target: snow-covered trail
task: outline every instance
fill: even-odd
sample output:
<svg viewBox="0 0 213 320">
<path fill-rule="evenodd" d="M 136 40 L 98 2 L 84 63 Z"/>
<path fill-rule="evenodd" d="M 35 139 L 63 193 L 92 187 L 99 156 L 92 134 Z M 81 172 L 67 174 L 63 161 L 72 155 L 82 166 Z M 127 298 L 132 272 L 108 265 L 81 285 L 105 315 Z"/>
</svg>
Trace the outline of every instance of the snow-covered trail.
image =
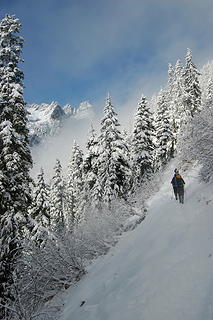
<svg viewBox="0 0 213 320">
<path fill-rule="evenodd" d="M 87 274 L 75 288 L 71 288 L 66 297 L 66 303 L 63 315 L 61 319 L 66 320 L 167 320 L 198 320 L 203 319 L 208 320 L 213 319 L 213 194 L 212 186 L 198 183 L 196 168 L 190 172 L 188 177 L 184 176 L 186 183 L 186 201 L 183 206 L 171 198 L 171 176 L 166 176 L 166 182 L 162 184 L 162 188 L 151 200 L 149 204 L 149 212 L 145 220 L 133 231 L 124 234 L 117 245 L 109 251 L 107 255 L 98 259 L 90 268 Z M 86 302 L 81 306 L 80 305 L 82 301 Z"/>
</svg>

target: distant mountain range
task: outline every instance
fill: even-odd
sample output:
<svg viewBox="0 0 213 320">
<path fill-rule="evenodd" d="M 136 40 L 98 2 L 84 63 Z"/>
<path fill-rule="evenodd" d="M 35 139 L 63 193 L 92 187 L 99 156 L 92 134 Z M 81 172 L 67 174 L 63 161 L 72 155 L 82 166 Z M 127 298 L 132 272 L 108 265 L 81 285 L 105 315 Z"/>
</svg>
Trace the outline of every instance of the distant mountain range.
<svg viewBox="0 0 213 320">
<path fill-rule="evenodd" d="M 92 120 L 95 114 L 94 109 L 90 102 L 85 101 L 80 104 L 78 108 L 73 108 L 69 103 L 62 108 L 57 102 L 53 102 L 50 104 L 27 104 L 28 116 L 28 123 L 30 142 L 31 146 L 38 144 L 47 136 L 52 136 L 58 134 L 64 123 L 67 119 L 71 118 L 77 120 L 85 119 Z"/>
</svg>

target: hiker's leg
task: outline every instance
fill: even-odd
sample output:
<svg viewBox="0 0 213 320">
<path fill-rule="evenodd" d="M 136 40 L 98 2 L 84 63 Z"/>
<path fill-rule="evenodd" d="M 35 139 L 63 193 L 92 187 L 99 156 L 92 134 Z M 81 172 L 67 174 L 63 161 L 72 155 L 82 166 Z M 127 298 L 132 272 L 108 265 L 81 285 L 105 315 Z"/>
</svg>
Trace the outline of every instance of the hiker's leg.
<svg viewBox="0 0 213 320">
<path fill-rule="evenodd" d="M 182 199 L 182 203 L 184 203 L 184 190 L 183 188 Z"/>
<path fill-rule="evenodd" d="M 181 192 L 180 188 L 177 188 L 178 197 L 180 204 L 181 202 Z"/>
<path fill-rule="evenodd" d="M 178 196 L 177 187 L 173 187 L 174 191 L 175 199 L 178 200 Z"/>
<path fill-rule="evenodd" d="M 184 201 L 184 189 L 182 188 L 181 187 L 179 191 L 180 195 L 180 201 L 183 205 Z"/>
</svg>

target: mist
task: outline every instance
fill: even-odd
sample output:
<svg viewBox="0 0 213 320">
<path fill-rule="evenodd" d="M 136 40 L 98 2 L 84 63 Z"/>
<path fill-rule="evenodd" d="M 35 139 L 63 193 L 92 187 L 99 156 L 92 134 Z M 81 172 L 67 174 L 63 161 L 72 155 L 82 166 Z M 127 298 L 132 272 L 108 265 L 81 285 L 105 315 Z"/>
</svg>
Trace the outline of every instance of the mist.
<svg viewBox="0 0 213 320">
<path fill-rule="evenodd" d="M 45 179 L 50 180 L 53 174 L 53 169 L 56 162 L 56 158 L 60 160 L 64 174 L 66 174 L 67 168 L 68 163 L 71 156 L 73 144 L 74 140 L 78 144 L 79 144 L 83 151 L 85 151 L 85 144 L 89 135 L 90 128 L 92 123 L 95 128 L 97 123 L 97 119 L 90 120 L 88 119 L 75 119 L 69 118 L 64 122 L 62 127 L 60 131 L 57 135 L 53 136 L 49 136 L 45 138 L 39 145 L 33 146 L 31 150 L 33 159 L 33 167 L 31 173 L 32 178 L 35 179 L 39 172 L 41 167 L 44 169 Z"/>
</svg>

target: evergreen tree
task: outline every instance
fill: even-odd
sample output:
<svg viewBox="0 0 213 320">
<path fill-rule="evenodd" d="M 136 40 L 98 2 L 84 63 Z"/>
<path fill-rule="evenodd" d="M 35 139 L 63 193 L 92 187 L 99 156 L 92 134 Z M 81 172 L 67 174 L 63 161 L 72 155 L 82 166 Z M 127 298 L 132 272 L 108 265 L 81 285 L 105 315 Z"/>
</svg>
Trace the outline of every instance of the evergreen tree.
<svg viewBox="0 0 213 320">
<path fill-rule="evenodd" d="M 202 67 L 201 72 L 201 76 L 199 77 L 199 81 L 201 89 L 201 94 L 202 92 L 201 99 L 202 99 L 201 102 L 202 106 L 206 106 L 206 101 L 207 103 L 208 98 L 207 98 L 209 94 L 209 86 L 211 86 L 211 82 L 213 81 L 213 60 L 209 61 Z"/>
<path fill-rule="evenodd" d="M 37 183 L 36 183 L 34 192 L 32 205 L 30 209 L 30 213 L 35 223 L 35 226 L 32 232 L 34 238 L 35 238 L 36 242 L 41 243 L 44 239 L 44 233 L 47 233 L 47 228 L 49 228 L 50 224 L 50 208 L 49 189 L 44 180 L 44 172 L 42 168 L 37 178 Z"/>
<path fill-rule="evenodd" d="M 84 186 L 84 187 L 87 191 L 85 192 L 92 190 L 96 181 L 97 177 L 98 168 L 97 168 L 98 148 L 98 139 L 94 129 L 92 125 L 91 128 L 90 135 L 86 144 L 87 153 L 86 154 L 83 163 Z"/>
<path fill-rule="evenodd" d="M 117 114 L 116 114 L 112 105 L 110 96 L 108 96 L 104 110 L 105 115 L 101 122 L 101 133 L 99 139 L 99 146 L 98 169 L 98 180 L 95 187 L 96 187 L 98 191 L 101 191 L 101 200 L 108 204 L 116 197 L 121 197 L 125 198 L 127 192 L 129 187 L 128 184 L 130 173 L 129 165 L 128 160 L 128 152 L 127 147 L 121 134 L 118 128 L 120 125 L 117 119 Z"/>
<path fill-rule="evenodd" d="M 177 133 L 178 133 L 181 127 L 183 121 L 184 105 L 184 97 L 185 93 L 184 88 L 184 69 L 180 61 L 181 60 L 177 60 L 175 67 L 174 78 L 174 82 L 173 87 L 174 85 L 173 105 L 174 106 L 173 110 L 174 110 L 173 114 L 173 118 L 175 121 L 175 128 Z"/>
<path fill-rule="evenodd" d="M 200 74 L 195 64 L 193 63 L 192 58 L 192 53 L 190 49 L 187 49 L 186 60 L 186 62 L 184 74 L 184 85 L 185 93 L 184 102 L 185 112 L 187 117 L 189 116 L 193 117 L 197 112 L 201 111 L 201 91 L 199 83 L 199 76 Z"/>
<path fill-rule="evenodd" d="M 90 129 L 89 137 L 86 144 L 86 152 L 83 163 L 83 182 L 84 180 L 83 189 L 83 194 L 84 202 L 87 203 L 87 206 L 92 205 L 96 205 L 96 191 L 97 191 L 95 187 L 97 179 L 98 179 L 97 174 L 98 176 L 98 166 L 97 162 L 99 150 L 98 145 L 98 138 L 94 129 L 92 125 L 91 126 L 91 131 Z"/>
<path fill-rule="evenodd" d="M 95 183 L 91 192 L 91 202 L 92 206 L 97 208 L 101 208 L 101 204 L 103 199 L 103 194 L 102 185 L 100 179 L 99 180 L 99 175 L 97 175 L 97 179 L 96 179 Z"/>
<path fill-rule="evenodd" d="M 171 120 L 171 127 L 173 138 L 172 145 L 173 153 L 175 152 L 176 148 L 178 135 L 183 121 L 184 119 L 184 95 L 185 97 L 183 78 L 183 68 L 181 64 L 180 60 L 178 60 L 174 68 L 170 65 L 169 68 L 168 74 L 169 78 L 168 81 L 167 100 L 167 104 L 169 107 L 170 116 Z"/>
<path fill-rule="evenodd" d="M 65 198 L 64 191 L 64 186 L 62 178 L 62 168 L 59 160 L 57 158 L 56 163 L 54 169 L 54 173 L 53 177 L 51 181 L 50 190 L 50 213 L 51 225 L 53 229 L 57 232 L 61 233 L 63 230 L 65 225 L 64 212 L 64 196 Z"/>
<path fill-rule="evenodd" d="M 72 227 L 72 225 L 80 222 L 82 217 L 81 216 L 84 205 L 85 204 L 81 202 L 83 201 L 84 203 L 83 192 L 83 153 L 78 144 L 74 141 L 71 158 L 69 164 L 68 169 L 67 192 L 67 218 Z"/>
<path fill-rule="evenodd" d="M 208 108 L 213 108 L 213 81 L 211 77 L 208 81 L 207 88 L 206 97 L 205 106 Z"/>
<path fill-rule="evenodd" d="M 155 165 L 157 169 L 160 168 L 166 164 L 170 159 L 173 155 L 174 148 L 173 147 L 173 136 L 171 126 L 171 122 L 170 111 L 167 102 L 166 96 L 166 92 L 162 90 L 161 90 L 158 96 L 157 107 L 155 122 L 156 136 L 157 144 L 156 157 L 156 161 Z"/>
<path fill-rule="evenodd" d="M 175 74 L 175 70 L 173 66 L 171 66 L 173 65 L 169 63 L 168 68 L 168 93 L 171 98 L 173 95 L 174 82 Z"/>
<path fill-rule="evenodd" d="M 32 164 L 31 154 L 29 148 L 28 131 L 26 126 L 27 120 L 27 113 L 23 96 L 23 72 L 18 68 L 18 63 L 22 62 L 21 55 L 23 44 L 23 38 L 17 35 L 20 31 L 21 25 L 18 19 L 11 15 L 6 15 L 4 19 L 0 22 L 0 191 L 1 195 L 0 204 L 0 248 L 1 246 L 0 259 L 0 318 L 7 319 L 7 313 L 3 307 L 8 299 L 13 299 L 10 287 L 13 282 L 13 276 L 16 262 L 20 255 L 22 250 L 22 238 L 25 226 L 30 224 L 28 213 L 28 207 L 31 203 L 30 188 L 29 186 L 30 182 L 29 171 Z"/>
<path fill-rule="evenodd" d="M 140 185 L 143 178 L 147 177 L 153 172 L 154 156 L 154 150 L 155 148 L 153 140 L 154 136 L 154 123 L 152 114 L 147 104 L 146 97 L 142 96 L 138 104 L 137 111 L 135 115 L 133 132 L 132 139 L 132 146 L 131 150 L 132 156 L 132 165 L 133 177 L 134 185 Z"/>
</svg>

